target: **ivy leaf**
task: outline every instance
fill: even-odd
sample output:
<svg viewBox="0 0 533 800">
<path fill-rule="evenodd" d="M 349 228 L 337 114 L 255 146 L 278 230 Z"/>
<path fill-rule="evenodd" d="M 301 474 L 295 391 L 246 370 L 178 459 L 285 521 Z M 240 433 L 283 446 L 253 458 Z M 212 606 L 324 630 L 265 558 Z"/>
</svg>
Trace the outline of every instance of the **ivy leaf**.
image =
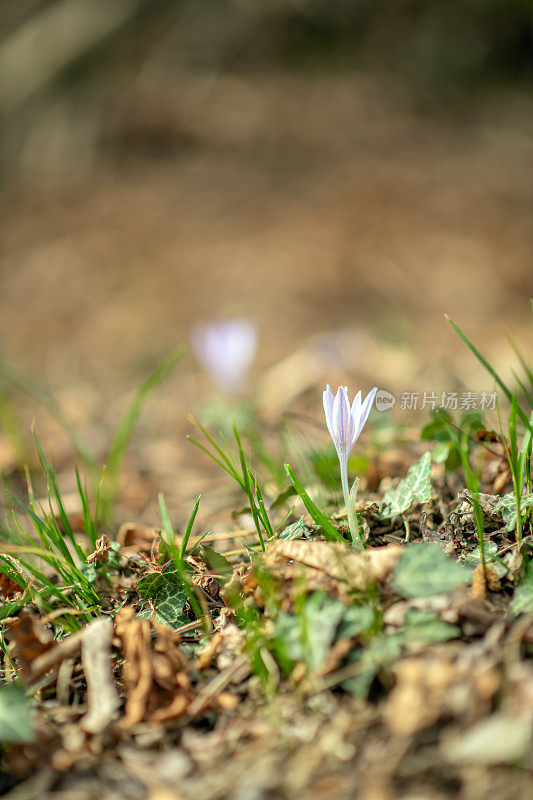
<svg viewBox="0 0 533 800">
<path fill-rule="evenodd" d="M 95 567 L 92 563 L 82 563 L 79 567 L 80 571 L 86 578 L 90 583 L 94 583 L 98 576 L 97 571 Z"/>
<path fill-rule="evenodd" d="M 358 671 L 355 676 L 347 679 L 341 684 L 342 688 L 358 697 L 366 697 L 373 681 L 380 669 L 389 665 L 400 656 L 402 648 L 402 638 L 400 634 L 390 635 L 379 634 L 370 640 L 364 648 L 354 653 L 351 660 L 358 662 Z"/>
<path fill-rule="evenodd" d="M 142 598 L 150 601 L 157 616 L 166 624 L 173 628 L 179 627 L 189 621 L 184 612 L 187 600 L 187 596 L 173 562 L 168 562 L 164 565 L 161 573 L 152 573 L 142 578 L 137 585 L 137 591 Z"/>
<path fill-rule="evenodd" d="M 320 592 L 315 592 L 309 598 L 305 605 L 300 619 L 302 644 L 304 653 L 304 659 L 308 667 L 312 671 L 319 669 L 324 662 L 335 639 L 337 629 L 346 612 L 346 606 L 341 602 L 322 595 Z"/>
<path fill-rule="evenodd" d="M 20 686 L 14 684 L 0 687 L 0 742 L 7 743 L 31 742 L 34 738 L 34 733 L 31 726 L 30 709 L 27 702 L 24 689 Z"/>
<path fill-rule="evenodd" d="M 447 557 L 438 544 L 421 542 L 406 546 L 397 564 L 393 581 L 393 588 L 404 597 L 428 597 L 437 594 L 449 592 L 469 582 L 471 578 L 471 572 L 462 564 Z"/>
<path fill-rule="evenodd" d="M 448 641 L 459 636 L 461 632 L 458 627 L 444 621 L 435 612 L 426 612 L 416 609 L 412 609 L 407 613 L 404 626 L 401 632 L 406 642 L 428 643 Z"/>
<path fill-rule="evenodd" d="M 513 598 L 509 605 L 509 613 L 513 616 L 518 616 L 522 613 L 529 613 L 533 611 L 533 576 L 530 576 L 520 584 L 515 591 Z"/>
<path fill-rule="evenodd" d="M 278 534 L 278 538 L 282 540 L 305 539 L 309 538 L 309 534 L 313 531 L 304 523 L 304 517 L 302 516 L 297 522 L 293 523 L 285 528 Z"/>
<path fill-rule="evenodd" d="M 431 452 L 427 452 L 409 468 L 406 478 L 400 481 L 396 489 L 391 490 L 384 495 L 382 502 L 382 518 L 389 518 L 400 514 L 407 510 L 415 500 L 419 503 L 428 502 L 431 498 L 431 484 L 430 480 L 431 466 Z"/>
<path fill-rule="evenodd" d="M 511 532 L 517 527 L 517 514 L 515 493 L 511 492 L 502 497 L 495 507 L 494 511 L 501 511 L 503 520 L 506 525 L 508 531 Z M 521 516 L 525 514 L 526 510 L 533 505 L 533 494 L 522 496 L 520 503 Z"/>
<path fill-rule="evenodd" d="M 374 622 L 374 614 L 371 608 L 363 606 L 348 607 L 343 603 L 326 595 L 320 591 L 310 594 L 297 615 L 281 612 L 276 617 L 273 640 L 275 656 L 288 674 L 296 662 L 304 662 L 310 672 L 318 670 L 323 664 L 334 642 L 341 638 L 349 638 L 358 634 L 369 628 Z"/>
<path fill-rule="evenodd" d="M 490 565 L 500 579 L 507 574 L 509 570 L 505 563 L 501 559 L 496 557 L 498 550 L 496 542 L 489 540 L 484 543 L 485 559 Z M 465 564 L 472 567 L 478 566 L 482 563 L 482 559 L 480 547 L 478 545 L 476 548 L 465 556 Z"/>
</svg>

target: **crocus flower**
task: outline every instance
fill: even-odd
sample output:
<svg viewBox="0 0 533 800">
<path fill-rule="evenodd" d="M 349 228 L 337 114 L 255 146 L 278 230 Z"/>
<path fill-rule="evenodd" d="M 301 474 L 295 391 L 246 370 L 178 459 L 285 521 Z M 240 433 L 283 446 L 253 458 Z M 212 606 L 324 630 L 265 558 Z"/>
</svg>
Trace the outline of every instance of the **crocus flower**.
<svg viewBox="0 0 533 800">
<path fill-rule="evenodd" d="M 377 387 L 373 388 L 362 402 L 360 390 L 350 407 L 347 387 L 339 387 L 335 396 L 328 384 L 323 394 L 323 401 L 327 427 L 336 449 L 339 459 L 343 494 L 347 510 L 349 502 L 348 472 L 347 468 L 349 455 L 363 428 L 368 417 L 377 391 Z"/>
<path fill-rule="evenodd" d="M 255 325 L 250 321 L 243 319 L 235 319 L 194 326 L 191 335 L 191 340 L 198 359 L 223 392 L 230 394 L 237 394 L 244 388 L 248 369 L 254 357 L 257 341 L 257 333 Z"/>
</svg>

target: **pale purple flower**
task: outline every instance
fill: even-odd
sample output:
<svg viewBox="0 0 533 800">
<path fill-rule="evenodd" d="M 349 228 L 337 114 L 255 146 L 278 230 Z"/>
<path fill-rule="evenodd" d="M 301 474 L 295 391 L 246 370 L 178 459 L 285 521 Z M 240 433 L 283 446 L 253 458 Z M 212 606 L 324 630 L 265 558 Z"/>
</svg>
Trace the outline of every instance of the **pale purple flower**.
<svg viewBox="0 0 533 800">
<path fill-rule="evenodd" d="M 246 382 L 247 372 L 255 354 L 257 342 L 257 333 L 255 325 L 250 320 L 240 319 L 235 319 L 205 324 L 199 324 L 194 327 L 191 333 L 191 340 L 198 359 L 217 384 L 221 390 L 229 394 L 236 394 L 243 390 Z"/>
<path fill-rule="evenodd" d="M 369 414 L 378 388 L 374 387 L 362 402 L 361 390 L 358 392 L 351 406 L 348 397 L 347 387 L 339 387 L 335 396 L 328 384 L 323 394 L 323 401 L 327 427 L 336 449 L 339 458 L 342 486 L 346 507 L 349 505 L 349 494 L 347 464 L 350 453 L 361 433 Z"/>
</svg>

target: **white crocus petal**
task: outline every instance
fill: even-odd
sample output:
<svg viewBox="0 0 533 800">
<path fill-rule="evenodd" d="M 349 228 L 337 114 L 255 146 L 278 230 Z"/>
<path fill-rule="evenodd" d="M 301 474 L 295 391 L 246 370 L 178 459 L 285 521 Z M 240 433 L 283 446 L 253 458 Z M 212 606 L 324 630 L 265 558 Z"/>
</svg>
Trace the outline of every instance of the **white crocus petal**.
<svg viewBox="0 0 533 800">
<path fill-rule="evenodd" d="M 376 393 L 377 393 L 378 389 L 379 388 L 375 387 L 368 393 L 362 405 L 358 427 L 356 439 L 359 437 L 366 422 L 370 413 Z"/>
<path fill-rule="evenodd" d="M 331 438 L 334 439 L 333 426 L 332 427 L 333 409 L 334 401 L 335 397 L 329 385 L 329 383 L 323 393 L 323 402 L 326 422 Z"/>
<path fill-rule="evenodd" d="M 334 433 L 334 441 L 338 451 L 340 450 L 345 456 L 349 440 L 351 419 L 347 391 L 347 387 L 339 387 L 334 401 L 333 412 L 332 425 Z"/>
<path fill-rule="evenodd" d="M 353 433 L 351 443 L 352 448 L 358 437 L 359 427 L 359 423 L 361 415 L 361 391 L 359 391 L 355 397 L 351 407 L 351 416 L 353 424 Z"/>
</svg>

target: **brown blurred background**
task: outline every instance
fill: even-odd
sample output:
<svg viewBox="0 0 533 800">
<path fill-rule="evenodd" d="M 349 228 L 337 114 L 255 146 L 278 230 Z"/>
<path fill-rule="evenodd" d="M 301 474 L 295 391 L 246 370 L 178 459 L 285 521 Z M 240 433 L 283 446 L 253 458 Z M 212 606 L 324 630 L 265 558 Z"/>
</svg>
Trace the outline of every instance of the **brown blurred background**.
<svg viewBox="0 0 533 800">
<path fill-rule="evenodd" d="M 343 379 L 393 389 L 447 389 L 455 379 L 471 390 L 490 388 L 443 318 L 447 311 L 505 371 L 510 353 L 502 332 L 508 328 L 527 349 L 531 342 L 531 258 L 533 194 L 533 14 L 529 0 L 174 0 L 0 0 L 1 356 L 49 386 L 78 424 L 88 425 L 97 444 L 122 409 L 131 389 L 161 355 L 187 337 L 195 320 L 237 315 L 252 318 L 259 327 L 260 343 L 254 378 L 266 406 L 285 391 L 279 363 L 298 350 L 304 362 L 320 333 L 344 330 L 342 365 L 325 363 L 317 370 L 320 381 Z M 190 356 L 154 403 L 151 421 L 160 434 L 179 424 L 207 386 Z M 37 413 L 30 402 L 23 414 Z"/>
</svg>

